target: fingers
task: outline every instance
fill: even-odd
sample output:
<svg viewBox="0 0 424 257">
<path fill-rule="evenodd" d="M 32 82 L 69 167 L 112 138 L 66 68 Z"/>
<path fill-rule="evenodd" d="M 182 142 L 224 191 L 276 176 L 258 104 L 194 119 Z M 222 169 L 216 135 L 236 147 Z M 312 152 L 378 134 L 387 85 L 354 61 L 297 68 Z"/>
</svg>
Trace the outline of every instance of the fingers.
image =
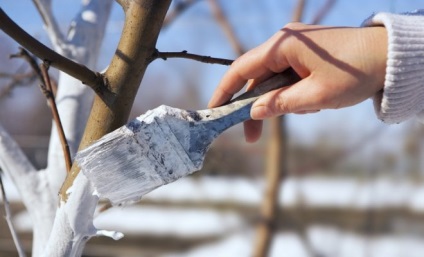
<svg viewBox="0 0 424 257">
<path fill-rule="evenodd" d="M 333 104 L 324 96 L 328 95 L 328 91 L 325 90 L 325 87 L 321 87 L 318 82 L 313 80 L 312 75 L 291 86 L 272 91 L 262 96 L 252 105 L 251 116 L 253 120 L 246 121 L 244 124 L 244 128 L 246 141 L 251 143 L 257 141 L 261 135 L 263 125 L 261 120 L 266 118 L 273 117 L 288 113 L 305 114 L 318 112 L 329 104 Z"/>
<path fill-rule="evenodd" d="M 262 45 L 248 52 L 237 59 L 231 66 L 220 82 L 211 99 L 208 105 L 210 107 L 215 107 L 220 105 L 231 99 L 232 96 L 242 88 L 243 88 L 247 81 L 251 79 L 254 79 L 258 81 L 268 77 L 275 72 L 279 72 L 284 70 L 290 66 L 285 60 L 284 56 L 276 54 L 277 49 L 271 44 L 276 40 L 271 39 Z M 278 61 L 274 59 L 278 57 Z"/>
<path fill-rule="evenodd" d="M 260 120 L 289 113 L 310 113 L 315 112 L 318 110 L 326 108 L 326 104 L 331 104 L 325 99 L 329 92 L 325 92 L 325 87 L 320 87 L 311 77 L 307 77 L 292 86 L 272 91 L 260 97 L 252 106 L 251 115 L 252 119 L 256 120 Z"/>
<path fill-rule="evenodd" d="M 244 130 L 246 142 L 251 143 L 256 142 L 260 137 L 262 132 L 263 122 L 258 120 L 249 120 L 245 122 L 244 123 Z"/>
</svg>

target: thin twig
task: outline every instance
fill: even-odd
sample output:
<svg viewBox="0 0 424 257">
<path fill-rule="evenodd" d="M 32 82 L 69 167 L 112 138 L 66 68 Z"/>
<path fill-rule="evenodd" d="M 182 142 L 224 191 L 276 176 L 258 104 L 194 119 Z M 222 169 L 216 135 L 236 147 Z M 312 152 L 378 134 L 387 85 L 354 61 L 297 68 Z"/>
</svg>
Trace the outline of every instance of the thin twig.
<svg viewBox="0 0 424 257">
<path fill-rule="evenodd" d="M 48 104 L 51 110 L 53 119 L 56 125 L 58 132 L 59 137 L 61 142 L 64 155 L 67 172 L 71 172 L 70 171 L 72 164 L 69 147 L 60 118 L 55 100 L 54 94 L 50 77 L 47 70 L 50 64 L 45 61 L 39 66 L 35 58 L 31 55 L 24 49 L 20 47 L 20 52 L 9 57 L 14 58 L 22 58 L 28 62 L 33 70 L 38 77 L 40 81 L 39 87 L 42 92 L 46 98 L 49 104 Z"/>
<path fill-rule="evenodd" d="M 19 46 L 19 52 L 15 54 L 10 55 L 10 58 L 22 58 L 29 63 L 29 64 L 32 69 L 32 73 L 37 76 L 41 82 L 42 80 L 43 84 L 45 84 L 43 76 L 41 71 L 38 65 L 36 58 L 23 48 Z M 51 79 L 50 78 L 53 95 L 55 96 L 57 91 L 57 82 Z M 31 81 L 28 82 L 32 82 L 32 79 Z"/>
<path fill-rule="evenodd" d="M 37 9 L 42 19 L 46 29 L 53 44 L 54 45 L 58 46 L 62 44 L 64 40 L 64 36 L 60 30 L 59 26 L 51 10 L 51 0 L 33 0 L 33 2 Z"/>
<path fill-rule="evenodd" d="M 245 51 L 241 43 L 238 39 L 230 23 L 227 19 L 221 7 L 217 1 L 215 0 L 209 0 L 208 2 L 212 11 L 213 15 L 214 15 L 216 20 L 220 25 L 224 31 L 232 47 L 238 56 L 242 55 Z"/>
<path fill-rule="evenodd" d="M 51 108 L 52 115 L 57 128 L 59 137 L 61 142 L 67 171 L 69 173 L 71 169 L 72 163 L 69 147 L 60 118 L 52 89 L 50 78 L 48 74 L 48 64 L 45 62 L 40 65 L 40 66 L 43 77 L 44 84 L 40 84 L 41 90 L 47 99 L 49 103 L 49 107 Z"/>
<path fill-rule="evenodd" d="M 18 252 L 19 257 L 25 257 L 26 255 L 20 240 L 16 231 L 13 225 L 11 218 L 12 217 L 9 202 L 7 198 L 2 179 L 0 173 L 0 186 L 1 198 L 3 199 L 3 203 L 5 211 L 5 215 L 4 217 L 8 225 L 10 231 L 17 250 Z"/>
<path fill-rule="evenodd" d="M 337 0 L 327 0 L 325 4 L 319 9 L 315 16 L 312 20 L 311 24 L 319 24 L 322 20 L 328 13 L 332 8 L 334 5 L 336 1 Z"/>
<path fill-rule="evenodd" d="M 12 79 L 3 89 L 0 93 L 0 98 L 7 96 L 11 92 L 13 88 L 19 85 L 32 83 L 37 77 L 43 79 L 40 72 L 36 61 L 34 57 L 30 55 L 27 51 L 20 47 L 19 48 L 19 52 L 15 54 L 11 54 L 8 58 L 21 58 L 25 60 L 30 66 L 32 68 L 30 72 L 25 73 L 21 74 L 9 74 L 3 73 L 4 77 L 8 77 Z M 27 68 L 27 65 L 23 65 L 15 72 L 18 72 Z"/>
<path fill-rule="evenodd" d="M 26 73 L 20 74 L 10 74 L 10 76 L 7 74 L 2 74 L 7 76 L 3 76 L 7 77 L 11 79 L 11 81 L 1 88 L 0 93 L 0 99 L 7 96 L 11 94 L 12 91 L 15 87 L 23 85 L 27 85 L 33 82 L 37 77 L 34 71 L 31 71 Z M 2 76 L 0 75 L 1 78 Z"/>
<path fill-rule="evenodd" d="M 27 51 L 24 48 L 20 47 L 19 48 L 19 52 L 15 54 L 12 54 L 8 57 L 11 58 L 21 58 L 25 60 L 30 66 L 37 76 L 42 80 L 43 77 L 41 71 L 39 67 L 36 59 Z"/>
<path fill-rule="evenodd" d="M 292 21 L 295 22 L 300 22 L 302 19 L 304 11 L 305 5 L 305 0 L 298 0 L 297 3 L 297 4 L 293 12 Z"/>
<path fill-rule="evenodd" d="M 29 73 L 21 74 L 12 73 L 4 72 L 0 72 L 0 78 L 13 79 L 17 79 L 19 80 L 27 76 L 28 76 Z"/>
<path fill-rule="evenodd" d="M 26 32 L 11 19 L 7 15 L 0 7 L 0 29 L 33 54 L 42 60 L 47 61 L 54 67 L 81 81 L 88 86 L 93 89 L 96 94 L 106 103 L 111 103 L 114 98 L 114 94 L 109 90 L 107 80 L 103 78 L 102 74 L 92 71 L 85 66 L 77 63 L 55 52 L 34 38 Z"/>
<path fill-rule="evenodd" d="M 212 56 L 205 56 L 189 53 L 186 50 L 179 52 L 165 52 L 155 51 L 155 52 L 152 57 L 152 61 L 159 58 L 165 60 L 169 58 L 182 58 L 189 59 L 205 63 L 212 64 L 230 65 L 234 61 L 230 59 L 229 59 L 210 57 Z"/>
<path fill-rule="evenodd" d="M 185 11 L 190 7 L 193 6 L 194 3 L 199 2 L 199 0 L 188 0 L 184 1 L 179 1 L 176 3 L 174 8 L 170 11 L 168 13 L 165 18 L 163 22 L 162 28 L 166 28 L 167 27 L 178 17 Z"/>
</svg>

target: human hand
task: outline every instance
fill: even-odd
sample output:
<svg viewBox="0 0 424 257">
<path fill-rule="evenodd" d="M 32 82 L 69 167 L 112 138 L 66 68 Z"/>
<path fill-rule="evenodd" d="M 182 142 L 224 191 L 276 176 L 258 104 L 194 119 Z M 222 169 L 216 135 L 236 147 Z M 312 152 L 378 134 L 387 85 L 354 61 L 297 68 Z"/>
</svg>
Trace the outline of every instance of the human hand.
<svg viewBox="0 0 424 257">
<path fill-rule="evenodd" d="M 245 122 L 245 134 L 247 142 L 254 142 L 261 136 L 262 124 L 259 120 L 288 113 L 296 113 L 300 114 L 316 112 L 322 109 L 336 109 L 354 105 L 370 97 L 383 88 L 387 56 L 387 33 L 384 27 L 349 28 L 345 27 L 329 27 L 310 25 L 306 25 L 299 23 L 290 23 L 264 43 L 238 58 L 231 66 L 220 82 L 209 103 L 209 107 L 216 107 L 226 102 L 250 80 L 247 90 L 269 77 L 274 73 L 279 73 L 291 66 L 303 80 L 291 86 L 272 91 L 262 96 L 253 104 L 251 112 L 252 121 Z"/>
</svg>

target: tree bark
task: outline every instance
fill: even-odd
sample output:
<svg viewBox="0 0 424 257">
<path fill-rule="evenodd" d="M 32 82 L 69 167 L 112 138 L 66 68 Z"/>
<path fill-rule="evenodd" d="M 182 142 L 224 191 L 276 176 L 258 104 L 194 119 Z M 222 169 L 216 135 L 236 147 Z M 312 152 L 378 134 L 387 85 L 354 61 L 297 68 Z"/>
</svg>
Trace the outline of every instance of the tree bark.
<svg viewBox="0 0 424 257">
<path fill-rule="evenodd" d="M 110 89 L 115 96 L 111 101 L 105 102 L 96 96 L 94 101 L 80 146 L 79 150 L 83 149 L 94 141 L 106 134 L 123 125 L 127 122 L 132 105 L 145 71 L 155 51 L 156 42 L 162 25 L 163 20 L 171 2 L 170 0 L 157 1 L 153 0 L 145 0 L 143 1 L 129 1 L 124 8 L 126 16 L 124 27 L 121 38 L 114 56 L 107 70 L 104 75 L 110 87 Z M 79 173 L 79 167 L 74 163 L 70 173 L 67 177 L 60 191 L 60 196 L 62 201 L 66 201 L 67 197 L 67 191 L 72 185 L 74 180 Z"/>
<path fill-rule="evenodd" d="M 283 115 L 282 117 L 276 117 L 269 120 L 269 134 L 266 164 L 266 186 L 263 201 L 261 207 L 261 214 L 257 228 L 256 237 L 253 255 L 255 257 L 264 257 L 268 255 L 275 227 L 274 225 L 279 206 L 278 199 L 281 181 L 287 174 L 286 162 L 287 164 L 286 130 L 285 119 Z"/>
<path fill-rule="evenodd" d="M 287 126 L 285 116 L 270 118 L 270 132 L 268 140 L 268 146 L 266 168 L 266 185 L 264 197 L 262 204 L 259 223 L 257 227 L 257 231 L 253 257 L 264 257 L 269 255 L 269 251 L 274 233 L 274 223 L 275 223 L 279 206 L 279 193 L 281 182 L 288 174 L 287 165 L 288 158 L 287 155 Z M 306 0 L 298 0 L 297 5 L 294 11 L 292 20 L 295 22 L 301 21 L 303 14 Z"/>
<path fill-rule="evenodd" d="M 170 4 L 170 0 L 165 1 L 146 0 L 142 1 L 122 1 L 126 16 L 124 28 L 119 44 L 111 63 L 104 76 L 107 80 L 114 97 L 108 101 L 104 101 L 98 97 L 95 98 L 83 137 L 79 148 L 82 149 L 97 139 L 126 123 L 137 91 L 146 69 L 155 51 L 156 41 L 165 15 Z M 92 237 L 98 234 L 108 234 L 97 231 L 93 224 L 93 214 L 99 198 L 93 194 L 94 190 L 85 176 L 79 174 L 79 167 L 74 163 L 71 171 L 68 175 L 60 191 L 60 206 L 57 212 L 51 235 L 44 256 L 80 256 L 87 241 Z"/>
</svg>

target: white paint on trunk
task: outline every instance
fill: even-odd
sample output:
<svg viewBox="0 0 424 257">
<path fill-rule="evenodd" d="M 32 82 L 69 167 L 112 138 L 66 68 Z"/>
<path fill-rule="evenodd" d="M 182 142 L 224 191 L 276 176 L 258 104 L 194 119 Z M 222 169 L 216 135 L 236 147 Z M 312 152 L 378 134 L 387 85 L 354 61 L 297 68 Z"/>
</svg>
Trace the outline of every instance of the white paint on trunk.
<svg viewBox="0 0 424 257">
<path fill-rule="evenodd" d="M 84 176 L 78 175 L 71 188 L 72 192 L 66 203 L 61 203 L 57 211 L 49 240 L 43 256 L 80 256 L 88 239 L 98 234 L 93 224 L 93 214 L 98 202 L 98 197 L 93 194 L 93 189 Z M 82 10 L 71 24 L 66 44 L 63 50 L 66 56 L 90 68 L 95 69 L 104 32 L 112 4 L 112 0 L 93 0 L 83 2 Z M 89 112 L 93 95 L 88 88 L 78 81 L 65 74 L 61 73 L 58 92 L 56 100 L 59 112 L 72 155 L 77 151 Z M 58 185 L 62 184 L 65 171 L 64 160 L 60 142 L 56 133 L 53 129 L 49 151 L 48 168 L 50 177 L 49 182 L 55 185 L 55 191 L 57 196 Z M 97 19 L 87 19 L 82 16 L 87 12 L 91 12 Z M 60 183 L 53 183 L 59 179 Z M 51 173 L 56 171 L 58 174 Z"/>
<path fill-rule="evenodd" d="M 33 223 L 33 256 L 80 256 L 86 241 L 98 233 L 93 224 L 93 214 L 99 198 L 93 195 L 93 190 L 84 176 L 78 176 L 72 189 L 73 191 L 66 204 L 61 204 L 58 209 L 57 193 L 66 173 L 61 144 L 54 123 L 50 142 L 48 160 L 48 169 L 39 171 L 35 170 L 22 151 L 5 130 L 0 125 L 0 166 L 15 184 L 30 215 Z M 47 18 L 46 29 L 56 51 L 90 68 L 95 69 L 104 32 L 112 4 L 111 0 L 100 0 L 84 1 L 80 12 L 71 24 L 70 33 L 66 39 L 62 37 L 51 11 L 51 0 L 35 0 L 43 17 Z M 79 145 L 91 105 L 93 93 L 80 82 L 61 72 L 60 76 L 56 101 L 63 126 L 70 146 L 71 154 L 75 154 Z"/>
<path fill-rule="evenodd" d="M 49 186 L 44 171 L 38 172 L 29 161 L 21 149 L 17 144 L 4 129 L 0 124 L 0 166 L 4 172 L 8 175 L 16 186 L 21 196 L 23 202 L 31 216 L 34 225 L 33 230 L 34 239 L 33 246 L 33 256 L 40 256 L 50 235 L 50 231 L 52 227 L 52 221 L 54 217 L 54 211 L 56 207 L 54 199 L 50 193 Z"/>
<path fill-rule="evenodd" d="M 62 203 L 58 209 L 50 238 L 44 253 L 44 256 L 80 256 L 85 244 L 91 237 L 96 235 L 97 231 L 93 224 L 93 215 L 99 198 L 92 194 L 93 189 L 90 184 L 84 176 L 79 175 L 74 182 L 74 185 L 72 186 L 68 201 L 66 203 Z"/>
</svg>

